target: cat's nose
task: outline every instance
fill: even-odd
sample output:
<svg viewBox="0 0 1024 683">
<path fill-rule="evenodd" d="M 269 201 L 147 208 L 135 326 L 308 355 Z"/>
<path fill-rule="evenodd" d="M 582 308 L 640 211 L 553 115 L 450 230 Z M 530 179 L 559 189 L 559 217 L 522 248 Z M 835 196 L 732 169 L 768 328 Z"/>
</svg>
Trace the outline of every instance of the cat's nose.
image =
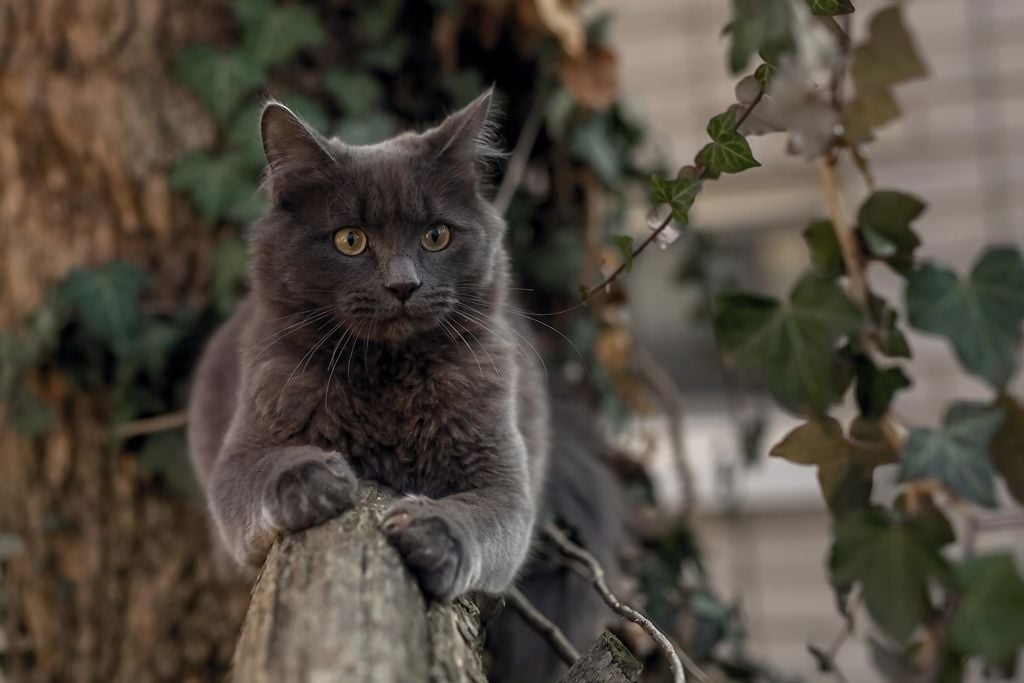
<svg viewBox="0 0 1024 683">
<path fill-rule="evenodd" d="M 421 283 L 418 281 L 404 281 L 387 285 L 386 288 L 400 301 L 404 302 L 408 300 L 414 291 L 420 287 Z"/>
</svg>

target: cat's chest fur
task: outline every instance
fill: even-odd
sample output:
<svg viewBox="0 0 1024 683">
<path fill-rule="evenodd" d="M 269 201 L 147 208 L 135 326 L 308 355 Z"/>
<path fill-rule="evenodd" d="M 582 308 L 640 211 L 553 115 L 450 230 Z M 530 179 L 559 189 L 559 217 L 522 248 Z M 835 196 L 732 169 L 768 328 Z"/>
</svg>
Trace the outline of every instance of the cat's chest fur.
<svg viewBox="0 0 1024 683">
<path fill-rule="evenodd" d="M 255 397 L 273 430 L 291 440 L 344 454 L 362 478 L 377 480 L 399 491 L 439 496 L 455 491 L 469 470 L 486 465 L 485 459 L 496 456 L 498 431 L 514 423 L 509 412 L 516 401 L 514 367 L 500 347 L 486 348 L 487 341 L 473 340 L 474 350 L 429 339 L 400 348 L 357 344 L 341 356 L 324 351 L 299 367 L 294 375 L 281 375 L 286 368 L 291 374 L 297 360 L 285 356 L 271 362 Z M 474 353 L 487 362 L 477 363 Z"/>
</svg>

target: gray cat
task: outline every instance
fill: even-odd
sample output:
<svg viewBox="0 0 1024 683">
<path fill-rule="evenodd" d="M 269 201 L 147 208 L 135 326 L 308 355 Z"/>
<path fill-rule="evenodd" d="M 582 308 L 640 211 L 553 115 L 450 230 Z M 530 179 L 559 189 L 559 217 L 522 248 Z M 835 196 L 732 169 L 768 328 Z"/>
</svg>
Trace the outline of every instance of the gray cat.
<svg viewBox="0 0 1024 683">
<path fill-rule="evenodd" d="M 189 411 L 189 439 L 192 456 L 223 544 L 239 563 L 258 566 L 278 534 L 303 529 L 335 516 L 351 505 L 359 478 L 379 481 L 404 495 L 386 514 L 381 525 L 429 596 L 446 601 L 472 590 L 499 594 L 511 584 L 526 559 L 545 493 L 566 485 L 546 482 L 550 445 L 548 400 L 544 376 L 521 317 L 510 314 L 508 258 L 503 243 L 505 224 L 482 192 L 487 164 L 498 154 L 490 135 L 490 91 L 434 128 L 367 147 L 322 138 L 279 103 L 268 103 L 260 120 L 272 209 L 250 229 L 252 294 L 214 336 L 200 361 Z M 610 497 L 587 523 L 614 527 Z"/>
</svg>

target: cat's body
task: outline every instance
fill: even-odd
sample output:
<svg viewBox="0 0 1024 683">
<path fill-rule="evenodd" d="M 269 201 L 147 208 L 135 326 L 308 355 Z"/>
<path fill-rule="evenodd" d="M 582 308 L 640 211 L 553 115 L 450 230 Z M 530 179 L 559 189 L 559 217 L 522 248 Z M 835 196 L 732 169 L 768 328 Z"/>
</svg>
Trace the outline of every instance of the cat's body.
<svg viewBox="0 0 1024 683">
<path fill-rule="evenodd" d="M 323 139 L 278 104 L 268 105 L 261 122 L 273 209 L 250 229 L 252 293 L 210 342 L 199 365 L 190 405 L 189 440 L 193 459 L 225 548 L 241 563 L 259 565 L 276 536 L 320 523 L 351 506 L 359 478 L 377 481 L 404 495 L 386 514 L 381 525 L 429 595 L 445 601 L 471 590 L 501 593 L 524 565 L 542 506 L 558 515 L 559 501 L 544 502 L 544 491 L 581 498 L 589 484 L 546 482 L 550 445 L 548 401 L 544 375 L 521 317 L 511 313 L 503 221 L 481 193 L 480 165 L 493 150 L 485 145 L 489 92 L 436 128 L 363 148 Z M 615 524 L 608 515 L 574 521 L 592 527 L 595 543 Z M 596 480 L 595 496 L 606 495 L 609 487 Z M 573 609 L 588 612 L 576 598 Z"/>
</svg>

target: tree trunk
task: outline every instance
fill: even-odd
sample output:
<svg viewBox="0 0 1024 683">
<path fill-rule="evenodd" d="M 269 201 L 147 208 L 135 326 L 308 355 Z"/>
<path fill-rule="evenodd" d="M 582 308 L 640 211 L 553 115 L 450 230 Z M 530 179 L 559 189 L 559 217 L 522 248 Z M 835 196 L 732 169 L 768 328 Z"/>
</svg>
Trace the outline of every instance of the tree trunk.
<svg viewBox="0 0 1024 683">
<path fill-rule="evenodd" d="M 196 220 L 187 202 L 168 188 L 167 168 L 186 151 L 207 145 L 215 129 L 197 101 L 167 77 L 167 63 L 186 40 L 223 40 L 229 2 L 221 0 L 0 0 L 0 255 L 5 269 L 0 294 L 0 328 L 11 327 L 39 305 L 46 293 L 70 268 L 126 258 L 150 271 L 157 298 L 178 305 L 204 292 L 209 274 L 210 230 Z M 246 599 L 246 585 L 219 586 L 209 564 L 203 510 L 158 492 L 123 445 L 113 440 L 108 397 L 75 392 L 56 372 L 41 371 L 28 378 L 56 419 L 46 436 L 26 439 L 8 425 L 0 426 L 0 530 L 21 538 L 23 552 L 2 567 L 1 625 L 8 652 L 0 653 L 12 681 L 200 681 L 217 679 L 228 661 Z"/>
<path fill-rule="evenodd" d="M 479 612 L 473 603 L 463 598 L 452 605 L 428 604 L 400 558 L 378 529 L 379 518 L 393 496 L 372 485 L 363 485 L 357 506 L 337 519 L 282 540 L 271 551 L 256 585 L 235 654 L 233 680 L 237 683 L 311 682 L 324 683 L 402 683 L 428 680 L 434 683 L 483 683 Z"/>
</svg>

